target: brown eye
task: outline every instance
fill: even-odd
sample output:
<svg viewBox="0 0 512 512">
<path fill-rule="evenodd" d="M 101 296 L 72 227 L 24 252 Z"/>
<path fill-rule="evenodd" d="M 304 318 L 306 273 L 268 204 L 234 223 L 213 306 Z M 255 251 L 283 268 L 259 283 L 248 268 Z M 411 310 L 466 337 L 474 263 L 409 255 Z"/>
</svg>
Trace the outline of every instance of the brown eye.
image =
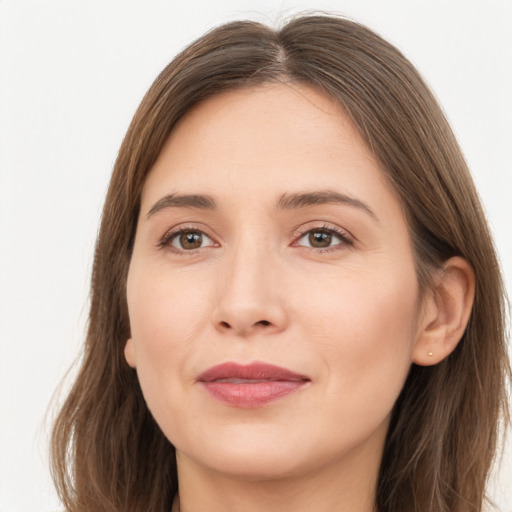
<svg viewBox="0 0 512 512">
<path fill-rule="evenodd" d="M 319 228 L 310 230 L 304 233 L 297 241 L 294 245 L 305 247 L 312 249 L 341 249 L 353 245 L 353 242 L 349 235 L 334 229 L 325 227 L 326 228 Z"/>
<path fill-rule="evenodd" d="M 182 230 L 172 235 L 169 242 L 170 246 L 179 251 L 191 251 L 213 245 L 213 241 L 205 234 L 200 231 L 194 230 Z"/>
<path fill-rule="evenodd" d="M 178 238 L 180 244 L 183 249 L 196 249 L 200 247 L 202 243 L 202 234 L 197 232 L 186 232 L 181 234 Z"/>
<path fill-rule="evenodd" d="M 324 231 L 311 231 L 308 235 L 308 241 L 310 246 L 314 248 L 326 248 L 330 246 L 332 242 L 332 238 L 333 238 L 332 234 Z"/>
</svg>

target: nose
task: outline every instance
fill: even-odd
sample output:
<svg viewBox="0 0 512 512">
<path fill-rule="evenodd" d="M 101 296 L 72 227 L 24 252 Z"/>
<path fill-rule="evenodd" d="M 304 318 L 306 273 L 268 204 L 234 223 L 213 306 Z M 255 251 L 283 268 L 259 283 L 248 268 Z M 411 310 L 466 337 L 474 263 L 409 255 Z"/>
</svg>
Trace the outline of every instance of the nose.
<svg viewBox="0 0 512 512">
<path fill-rule="evenodd" d="M 253 243 L 239 247 L 226 264 L 225 270 L 218 276 L 217 299 L 212 318 L 215 329 L 225 334 L 247 337 L 257 334 L 276 334 L 286 329 L 288 322 L 288 317 L 285 305 L 286 299 L 282 281 L 279 277 L 280 273 L 280 266 L 277 256 L 271 256 L 268 251 L 255 249 Z"/>
</svg>

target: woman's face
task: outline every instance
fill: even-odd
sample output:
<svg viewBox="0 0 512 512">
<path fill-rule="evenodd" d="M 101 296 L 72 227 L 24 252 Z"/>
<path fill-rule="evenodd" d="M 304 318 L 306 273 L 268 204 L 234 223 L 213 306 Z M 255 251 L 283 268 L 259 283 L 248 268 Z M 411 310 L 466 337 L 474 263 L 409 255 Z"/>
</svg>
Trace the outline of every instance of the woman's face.
<svg viewBox="0 0 512 512">
<path fill-rule="evenodd" d="M 209 471 L 250 479 L 305 474 L 324 466 L 354 468 L 354 461 L 366 468 L 375 468 L 379 461 L 391 411 L 407 375 L 420 330 L 420 296 L 409 234 L 401 207 L 390 184 L 347 117 L 329 98 L 304 85 L 269 84 L 223 93 L 199 105 L 180 122 L 167 141 L 144 186 L 141 207 L 127 287 L 131 334 L 125 351 L 128 362 L 136 368 L 147 404 L 164 433 L 177 449 L 178 464 L 191 464 Z"/>
</svg>

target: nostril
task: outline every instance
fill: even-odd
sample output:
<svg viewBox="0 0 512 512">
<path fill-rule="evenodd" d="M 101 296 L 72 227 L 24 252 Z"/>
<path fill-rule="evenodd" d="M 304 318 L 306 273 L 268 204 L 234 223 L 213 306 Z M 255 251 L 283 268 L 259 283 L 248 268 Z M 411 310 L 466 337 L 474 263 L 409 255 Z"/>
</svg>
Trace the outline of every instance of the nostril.
<svg viewBox="0 0 512 512">
<path fill-rule="evenodd" d="M 219 321 L 217 325 L 221 329 L 227 331 L 233 330 L 239 333 L 243 333 L 247 334 L 251 328 L 266 327 L 271 326 L 273 322 L 266 320 L 261 320 L 254 323 L 245 325 L 244 322 L 240 322 L 240 325 L 238 322 L 230 323 L 226 321 Z"/>
</svg>

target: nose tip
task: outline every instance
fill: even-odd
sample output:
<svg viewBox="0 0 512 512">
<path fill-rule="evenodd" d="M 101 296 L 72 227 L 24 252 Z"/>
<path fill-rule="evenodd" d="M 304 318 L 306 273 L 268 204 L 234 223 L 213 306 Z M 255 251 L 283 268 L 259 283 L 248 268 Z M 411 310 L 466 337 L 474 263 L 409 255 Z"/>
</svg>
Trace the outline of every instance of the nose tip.
<svg viewBox="0 0 512 512">
<path fill-rule="evenodd" d="M 212 319 L 215 329 L 227 335 L 236 335 L 246 337 L 255 334 L 270 334 L 279 332 L 286 328 L 288 320 L 285 305 L 285 298 L 281 295 L 279 286 L 268 272 L 265 277 L 254 268 L 239 267 L 235 268 L 231 267 L 227 278 L 221 280 L 217 289 L 217 299 L 213 312 Z"/>
</svg>

